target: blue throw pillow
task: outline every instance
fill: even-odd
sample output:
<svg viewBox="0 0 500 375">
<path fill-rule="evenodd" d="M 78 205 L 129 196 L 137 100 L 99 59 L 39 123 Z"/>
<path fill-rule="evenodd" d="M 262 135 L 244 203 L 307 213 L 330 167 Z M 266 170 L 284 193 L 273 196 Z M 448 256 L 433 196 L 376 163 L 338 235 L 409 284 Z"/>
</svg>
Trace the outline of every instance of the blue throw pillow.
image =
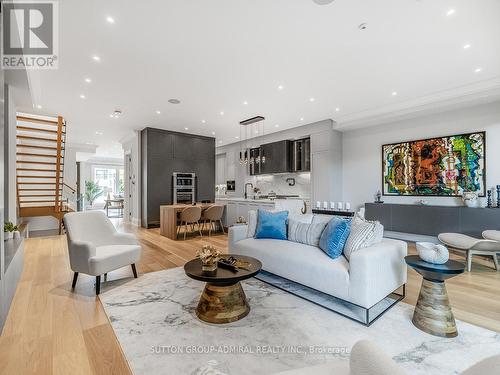
<svg viewBox="0 0 500 375">
<path fill-rule="evenodd" d="M 288 211 L 274 212 L 267 211 L 259 209 L 258 212 L 258 217 L 255 238 L 260 239 L 267 238 L 285 240 L 287 239 L 287 227 Z"/>
<path fill-rule="evenodd" d="M 351 223 L 351 219 L 345 219 L 337 217 L 332 218 L 323 232 L 320 239 L 319 246 L 327 255 L 333 259 L 337 258 L 342 254 L 344 246 L 348 238 L 350 231 Z"/>
</svg>

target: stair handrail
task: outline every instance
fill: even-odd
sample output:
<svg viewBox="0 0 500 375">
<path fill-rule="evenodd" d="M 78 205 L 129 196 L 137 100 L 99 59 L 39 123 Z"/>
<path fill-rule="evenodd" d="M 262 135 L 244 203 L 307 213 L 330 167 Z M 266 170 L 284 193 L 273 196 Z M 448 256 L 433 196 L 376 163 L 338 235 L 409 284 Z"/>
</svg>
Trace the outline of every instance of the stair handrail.
<svg viewBox="0 0 500 375">
<path fill-rule="evenodd" d="M 58 116 L 57 121 L 57 136 L 56 159 L 56 173 L 55 194 L 55 211 L 60 213 L 61 207 L 59 201 L 59 196 L 62 194 L 60 186 L 60 181 L 61 175 L 60 177 L 61 162 L 62 140 L 62 131 L 63 121 L 61 116 Z"/>
</svg>

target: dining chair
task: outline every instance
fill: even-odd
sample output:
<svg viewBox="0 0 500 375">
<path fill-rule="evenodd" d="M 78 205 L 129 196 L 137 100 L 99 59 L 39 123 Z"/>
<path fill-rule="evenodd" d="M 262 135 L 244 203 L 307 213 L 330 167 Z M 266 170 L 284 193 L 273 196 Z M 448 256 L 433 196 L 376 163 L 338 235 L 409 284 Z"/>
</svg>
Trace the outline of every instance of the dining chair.
<svg viewBox="0 0 500 375">
<path fill-rule="evenodd" d="M 224 228 L 222 221 L 222 218 L 224 210 L 224 206 L 220 205 L 213 205 L 203 211 L 201 219 L 203 223 L 202 230 L 206 229 L 205 228 L 205 224 L 208 223 L 209 227 L 208 235 L 211 236 L 212 229 L 216 231 L 215 224 L 219 224 L 221 228 L 223 233 L 225 233 Z"/>
<path fill-rule="evenodd" d="M 195 223 L 197 225 L 200 236 L 202 236 L 200 225 L 201 213 L 201 208 L 197 206 L 190 206 L 192 207 L 187 207 L 182 210 L 179 216 L 180 225 L 178 225 L 177 230 L 177 238 L 181 228 L 184 223 L 184 240 L 186 239 L 186 235 L 188 226 L 188 223 L 191 227 L 191 231 L 193 234 L 195 230 L 194 227 Z"/>
</svg>

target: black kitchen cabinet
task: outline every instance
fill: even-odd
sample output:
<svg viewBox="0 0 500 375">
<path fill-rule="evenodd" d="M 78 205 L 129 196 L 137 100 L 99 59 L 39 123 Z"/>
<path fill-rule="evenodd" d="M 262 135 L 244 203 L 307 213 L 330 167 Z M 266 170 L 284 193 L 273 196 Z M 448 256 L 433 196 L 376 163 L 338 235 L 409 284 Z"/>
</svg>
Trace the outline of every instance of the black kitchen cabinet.
<svg viewBox="0 0 500 375">
<path fill-rule="evenodd" d="M 172 188 L 173 172 L 196 173 L 196 201 L 206 200 L 215 201 L 215 138 L 207 137 L 152 128 L 145 128 L 141 133 L 142 195 L 142 226 L 147 228 L 152 227 L 158 227 L 160 223 L 160 205 L 172 204 L 173 196 Z"/>
<path fill-rule="evenodd" d="M 264 163 L 261 162 L 260 170 L 260 174 L 284 173 L 291 172 L 292 168 L 291 158 L 292 154 L 291 141 L 285 140 L 262 145 L 261 145 L 260 149 L 261 153 L 261 159 L 266 158 Z"/>
</svg>

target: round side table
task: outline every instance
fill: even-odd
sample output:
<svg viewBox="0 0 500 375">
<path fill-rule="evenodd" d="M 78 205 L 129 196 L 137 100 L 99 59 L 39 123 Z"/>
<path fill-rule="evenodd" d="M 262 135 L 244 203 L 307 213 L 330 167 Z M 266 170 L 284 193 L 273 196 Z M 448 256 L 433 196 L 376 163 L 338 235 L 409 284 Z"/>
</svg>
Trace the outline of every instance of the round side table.
<svg viewBox="0 0 500 375">
<path fill-rule="evenodd" d="M 445 284 L 445 280 L 455 276 L 464 272 L 465 267 L 462 263 L 452 260 L 450 260 L 443 264 L 434 264 L 423 261 L 418 255 L 405 256 L 406 264 L 411 267 L 420 274 L 423 278 L 419 296 L 414 312 L 412 321 L 415 326 L 426 333 L 441 337 L 456 337 L 458 334 L 454 317 L 450 304 Z"/>
<path fill-rule="evenodd" d="M 220 324 L 233 322 L 241 319 L 248 315 L 250 308 L 240 282 L 256 275 L 261 269 L 262 265 L 260 261 L 251 257 L 240 255 L 232 255 L 233 257 L 250 263 L 248 269 L 240 269 L 235 272 L 219 267 L 214 275 L 203 274 L 201 260 L 195 259 L 190 261 L 185 264 L 184 269 L 187 276 L 196 280 L 206 282 L 204 290 L 200 298 L 196 311 L 198 318 L 209 323 Z"/>
</svg>

